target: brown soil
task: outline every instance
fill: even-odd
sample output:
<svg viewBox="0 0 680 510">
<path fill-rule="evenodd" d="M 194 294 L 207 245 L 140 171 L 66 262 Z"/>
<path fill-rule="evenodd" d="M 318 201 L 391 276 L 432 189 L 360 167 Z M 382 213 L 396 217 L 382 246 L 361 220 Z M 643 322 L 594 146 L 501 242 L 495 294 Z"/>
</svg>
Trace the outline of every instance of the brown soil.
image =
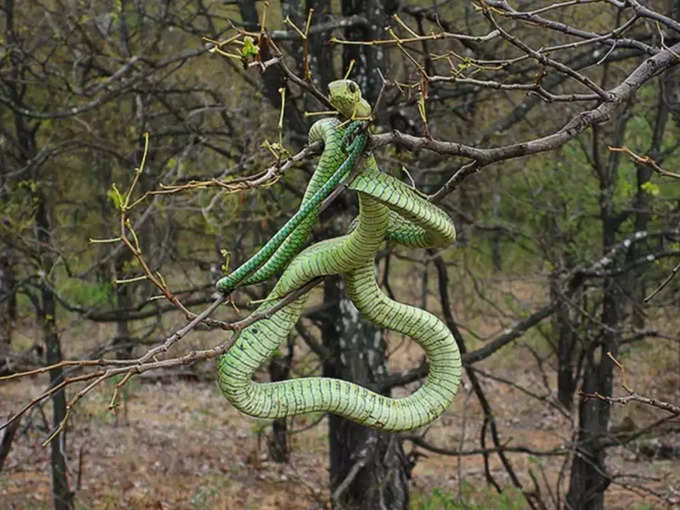
<svg viewBox="0 0 680 510">
<path fill-rule="evenodd" d="M 284 466 L 268 460 L 266 444 L 267 422 L 251 419 L 234 410 L 222 397 L 213 381 L 203 379 L 212 373 L 211 363 L 193 369 L 202 376 L 199 381 L 170 377 L 143 377 L 135 379 L 124 390 L 117 414 L 107 410 L 114 386 L 109 382 L 99 387 L 77 406 L 68 426 L 68 462 L 71 487 L 77 487 L 77 509 L 293 509 L 324 508 L 328 502 L 327 443 L 326 419 L 313 428 L 292 436 L 291 462 Z M 483 378 L 483 385 L 492 403 L 503 444 L 546 451 L 570 442 L 574 417 L 565 417 L 555 409 L 506 384 Z M 0 477 L 0 507 L 10 509 L 41 509 L 50 507 L 49 449 L 40 446 L 46 435 L 45 417 L 52 415 L 49 403 L 25 416 L 10 456 Z M 654 440 L 645 436 L 635 444 L 609 449 L 608 468 L 619 477 L 607 492 L 606 508 L 644 510 L 665 506 L 638 485 L 680 502 L 680 460 L 653 460 L 639 455 L 636 445 Z M 436 490 L 457 499 L 460 493 L 475 508 L 524 509 L 520 495 L 510 490 L 512 503 L 501 505 L 485 482 L 482 456 L 451 457 L 417 449 L 420 453 L 412 478 L 412 491 L 417 501 L 427 501 Z M 680 376 L 677 370 L 677 353 L 668 354 L 669 345 L 658 340 L 619 358 L 626 365 L 628 381 L 640 393 L 680 403 Z M 428 442 L 452 450 L 478 449 L 482 414 L 466 382 L 449 411 L 426 431 Z M 527 347 L 510 346 L 477 367 L 544 396 L 546 392 L 543 380 Z M 546 485 L 554 489 L 560 479 L 560 498 L 568 486 L 568 470 L 559 475 L 565 456 L 551 457 L 514 453 L 508 454 L 522 482 L 531 488 L 530 470 L 541 484 L 544 498 L 551 504 Z M 0 385 L 0 416 L 6 417 L 44 389 L 48 377 L 41 375 Z M 390 344 L 394 350 L 389 368 L 401 370 L 417 365 L 423 353 L 409 341 L 393 338 Z M 663 412 L 638 405 L 612 409 L 613 424 L 620 424 L 628 416 L 640 428 L 663 416 Z M 680 422 L 666 425 L 659 441 L 680 446 Z M 491 473 L 503 487 L 512 486 L 497 457 L 491 457 Z M 186 338 L 185 348 L 217 343 L 211 332 L 199 339 Z M 78 338 L 108 338 L 106 327 L 91 331 L 79 331 Z M 68 356 L 76 357 L 86 351 L 62 336 Z M 291 420 L 292 430 L 309 423 L 309 418 Z M 554 387 L 554 367 L 546 366 L 546 376 Z M 435 503 L 423 508 L 459 508 Z M 32 337 L 30 328 L 26 328 L 21 343 Z M 410 451 L 413 446 L 408 440 L 404 446 Z M 618 379 L 616 394 L 622 394 Z M 75 323 L 75 329 L 88 327 Z"/>
</svg>

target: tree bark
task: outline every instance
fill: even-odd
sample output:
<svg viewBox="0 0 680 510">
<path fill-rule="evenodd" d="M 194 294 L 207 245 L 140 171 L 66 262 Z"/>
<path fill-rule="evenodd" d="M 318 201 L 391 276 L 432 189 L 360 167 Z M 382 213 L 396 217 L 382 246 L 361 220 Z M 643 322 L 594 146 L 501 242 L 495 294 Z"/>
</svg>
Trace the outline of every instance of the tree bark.
<svg viewBox="0 0 680 510">
<path fill-rule="evenodd" d="M 579 426 L 576 452 L 571 469 L 569 490 L 566 501 L 567 509 L 604 510 L 604 493 L 611 481 L 605 464 L 606 448 L 602 446 L 607 436 L 610 417 L 610 403 L 598 399 L 582 397 L 579 406 Z M 618 328 L 622 315 L 623 299 L 620 282 L 613 278 L 607 278 L 604 285 L 604 301 L 601 319 L 603 324 L 602 340 L 598 342 L 593 341 L 586 352 L 583 383 L 583 392 L 611 395 L 614 363 L 607 355 L 609 351 L 616 357 L 620 336 Z"/>
<path fill-rule="evenodd" d="M 12 249 L 0 242 L 0 347 L 0 356 L 5 352 L 9 350 L 12 340 L 12 335 L 16 320 L 16 280 L 13 267 L 13 262 Z"/>
<path fill-rule="evenodd" d="M 287 421 L 284 417 L 280 419 L 275 419 L 272 424 L 272 432 L 267 441 L 269 456 L 274 462 L 285 463 L 289 462 L 290 446 L 289 448 Z M 277 354 L 270 360 L 268 368 L 271 381 L 281 381 L 290 378 L 290 371 L 293 355 L 293 346 L 289 338 L 288 349 L 288 353 L 284 356 Z"/>
<path fill-rule="evenodd" d="M 116 335 L 113 341 L 116 357 L 120 359 L 130 358 L 133 351 L 133 347 L 131 343 L 131 338 L 129 322 L 128 318 L 121 314 L 116 321 Z M 134 304 L 131 295 L 133 291 L 131 286 L 127 285 L 114 285 L 116 307 L 126 310 L 133 308 Z M 115 265 L 114 274 L 116 278 L 121 277 L 124 265 L 129 259 L 127 252 L 116 258 Z"/>
<path fill-rule="evenodd" d="M 566 500 L 567 509 L 604 510 L 604 493 L 611 481 L 605 463 L 606 449 L 603 445 L 607 436 L 610 417 L 610 403 L 598 399 L 582 396 L 579 405 L 579 421 L 575 455 L 571 468 L 569 489 Z M 583 393 L 597 393 L 611 396 L 614 364 L 607 354 L 617 355 L 621 337 L 621 325 L 624 315 L 625 277 L 605 277 L 602 286 L 602 307 L 600 336 L 591 339 L 585 350 L 583 382 Z M 592 127 L 592 160 L 600 185 L 600 218 L 602 223 L 601 248 L 603 254 L 607 253 L 616 242 L 617 233 L 623 219 L 616 209 L 614 198 L 617 181 L 620 153 L 609 153 L 605 162 L 600 153 L 600 128 Z M 625 111 L 616 120 L 611 146 L 622 146 L 628 117 Z"/>
<path fill-rule="evenodd" d="M 48 279 L 54 260 L 50 249 L 51 235 L 51 225 L 47 202 L 42 193 L 37 193 L 38 203 L 36 217 L 37 238 L 46 249 L 40 254 L 42 276 L 40 288 L 40 305 L 37 315 L 41 328 L 46 349 L 46 361 L 48 365 L 56 364 L 63 360 L 56 322 L 56 301 L 52 286 Z M 66 430 L 64 429 L 50 442 L 52 479 L 54 510 L 70 510 L 74 509 L 73 493 L 69 488 L 67 475 L 66 454 Z M 63 389 L 52 395 L 53 412 L 52 419 L 53 430 L 59 426 L 66 415 L 66 402 L 65 393 Z M 63 370 L 60 368 L 49 371 L 50 384 L 53 388 L 63 380 Z"/>
<path fill-rule="evenodd" d="M 558 400 L 567 410 L 572 410 L 574 395 L 576 390 L 579 376 L 576 365 L 576 361 L 580 355 L 580 348 L 575 331 L 576 325 L 572 318 L 571 307 L 563 294 L 564 290 L 560 287 L 558 275 L 553 275 L 550 280 L 550 294 L 551 300 L 555 305 L 555 311 L 552 317 L 552 324 L 554 335 L 557 341 L 557 378 Z"/>
<path fill-rule="evenodd" d="M 5 428 L 2 438 L 0 442 L 0 472 L 2 472 L 3 467 L 6 460 L 9 455 L 15 436 L 17 430 L 21 422 L 21 418 L 17 418 Z M 11 418 L 12 414 L 7 417 Z"/>
<path fill-rule="evenodd" d="M 386 73 L 387 59 L 387 52 L 373 46 L 348 45 L 343 47 L 343 74 L 348 70 L 351 61 L 355 62 L 354 70 L 349 77 L 359 85 L 365 98 L 373 105 L 379 94 L 382 84 L 378 71 Z M 390 25 L 390 16 L 398 11 L 399 2 L 392 0 L 342 0 L 342 12 L 343 16 L 361 15 L 367 18 L 368 23 L 364 26 L 349 27 L 345 29 L 345 36 L 346 40 L 365 41 L 383 39 L 385 35 L 384 27 Z"/>
</svg>

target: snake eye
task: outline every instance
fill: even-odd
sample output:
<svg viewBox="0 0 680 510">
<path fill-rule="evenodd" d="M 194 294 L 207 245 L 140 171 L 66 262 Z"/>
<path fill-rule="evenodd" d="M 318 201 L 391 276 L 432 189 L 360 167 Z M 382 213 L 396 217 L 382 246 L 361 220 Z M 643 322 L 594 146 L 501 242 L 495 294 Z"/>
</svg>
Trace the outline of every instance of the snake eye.
<svg viewBox="0 0 680 510">
<path fill-rule="evenodd" d="M 357 92 L 357 86 L 354 82 L 350 82 L 349 84 L 349 88 L 350 92 L 354 94 L 355 93 Z"/>
</svg>

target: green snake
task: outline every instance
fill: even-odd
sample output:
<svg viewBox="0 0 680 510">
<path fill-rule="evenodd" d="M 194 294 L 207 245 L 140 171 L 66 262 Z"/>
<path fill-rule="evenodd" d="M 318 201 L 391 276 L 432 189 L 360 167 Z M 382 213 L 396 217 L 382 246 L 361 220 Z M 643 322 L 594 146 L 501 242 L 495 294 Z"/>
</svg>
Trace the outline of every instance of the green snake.
<svg viewBox="0 0 680 510">
<path fill-rule="evenodd" d="M 283 270 L 276 285 L 257 311 L 265 313 L 265 318 L 245 328 L 229 350 L 218 361 L 218 384 L 225 397 L 239 410 L 254 417 L 274 419 L 314 412 L 329 412 L 370 427 L 394 431 L 409 430 L 431 423 L 447 409 L 455 395 L 460 380 L 461 360 L 454 338 L 443 322 L 429 312 L 391 300 L 380 289 L 375 276 L 376 253 L 389 241 L 411 247 L 446 247 L 455 240 L 455 227 L 447 215 L 399 180 L 380 172 L 372 155 L 366 154 L 361 170 L 348 186 L 358 194 L 360 214 L 347 235 L 318 242 L 300 252 L 318 215 L 319 205 L 335 186 L 351 172 L 365 146 L 367 137 L 360 122 L 342 123 L 337 119 L 322 119 L 310 128 L 310 142 L 324 141 L 324 151 L 306 191 L 299 210 L 262 250 L 236 270 L 218 282 L 218 289 L 225 293 L 240 285 L 261 281 Z M 321 377 L 307 377 L 267 383 L 253 382 L 253 376 L 287 338 L 302 312 L 307 296 L 303 295 L 270 315 L 265 312 L 287 294 L 319 276 L 340 274 L 344 280 L 347 294 L 363 317 L 380 326 L 411 337 L 423 347 L 430 361 L 429 372 L 423 385 L 408 397 L 390 398 L 348 381 Z M 329 100 L 343 118 L 350 120 L 370 116 L 370 105 L 362 98 L 360 88 L 352 80 L 340 80 L 329 84 Z"/>
</svg>

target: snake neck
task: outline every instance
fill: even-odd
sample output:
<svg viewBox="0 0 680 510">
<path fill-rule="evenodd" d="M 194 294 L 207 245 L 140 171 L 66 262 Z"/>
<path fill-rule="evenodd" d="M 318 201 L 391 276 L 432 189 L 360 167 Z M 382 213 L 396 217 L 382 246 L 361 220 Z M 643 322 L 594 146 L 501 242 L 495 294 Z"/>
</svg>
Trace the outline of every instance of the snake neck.
<svg viewBox="0 0 680 510">
<path fill-rule="evenodd" d="M 281 272 L 295 255 L 299 252 L 309 237 L 318 214 L 318 206 L 312 206 L 313 198 L 316 194 L 333 176 L 342 164 L 344 159 L 344 152 L 342 148 L 345 130 L 340 127 L 341 122 L 333 117 L 316 121 L 309 131 L 309 143 L 320 141 L 324 144 L 323 152 L 305 192 L 296 216 L 300 215 L 305 218 L 279 242 L 273 244 L 274 238 L 248 261 L 218 282 L 218 287 L 224 292 L 240 286 L 253 284 L 261 282 Z M 288 224 L 280 230 L 286 231 Z"/>
<path fill-rule="evenodd" d="M 366 193 L 358 193 L 359 205 L 359 212 L 358 221 L 355 228 L 347 237 L 345 252 L 348 267 L 374 258 L 377 251 L 383 248 L 385 244 L 385 237 L 390 221 L 390 213 L 387 207 Z"/>
<path fill-rule="evenodd" d="M 338 126 L 342 123 L 336 118 L 325 118 L 317 121 L 310 127 L 308 134 L 308 142 L 311 144 L 320 141 L 326 144 L 327 140 L 331 137 L 338 131 Z"/>
<path fill-rule="evenodd" d="M 308 137 L 310 144 L 320 141 L 325 145 L 321 156 L 303 197 L 301 207 L 313 196 L 334 173 L 340 166 L 345 159 L 345 155 L 342 150 L 342 138 L 345 130 L 340 127 L 340 120 L 333 118 L 326 118 L 315 122 L 309 130 Z"/>
</svg>

